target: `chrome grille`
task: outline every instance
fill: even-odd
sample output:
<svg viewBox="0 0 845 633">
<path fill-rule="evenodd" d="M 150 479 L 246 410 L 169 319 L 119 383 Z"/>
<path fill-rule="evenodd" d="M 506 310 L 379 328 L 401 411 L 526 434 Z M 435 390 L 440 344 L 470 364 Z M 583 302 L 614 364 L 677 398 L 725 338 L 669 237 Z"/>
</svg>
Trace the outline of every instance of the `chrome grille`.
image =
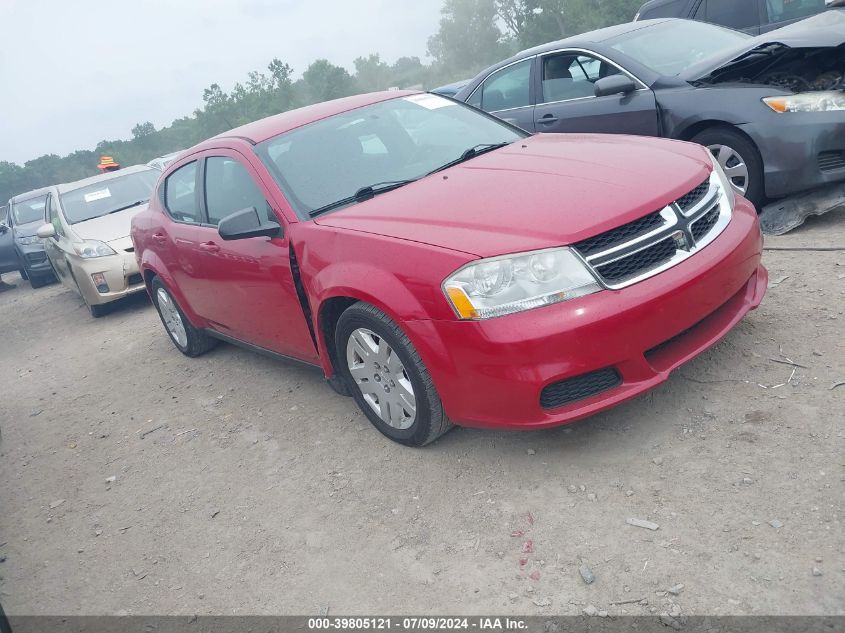
<svg viewBox="0 0 845 633">
<path fill-rule="evenodd" d="M 619 283 L 636 275 L 642 271 L 657 267 L 671 260 L 678 249 L 674 238 L 668 237 L 641 250 L 606 263 L 596 265 L 595 270 L 605 281 L 611 284 Z"/>
<path fill-rule="evenodd" d="M 731 216 L 731 208 L 722 190 L 719 178 L 714 172 L 707 181 L 665 208 L 622 226 L 572 245 L 603 286 L 612 289 L 623 288 L 653 276 L 683 261 L 716 238 L 726 228 Z"/>
<path fill-rule="evenodd" d="M 676 203 L 681 210 L 686 214 L 698 203 L 706 196 L 709 190 L 710 186 L 709 180 L 706 180 L 693 190 L 681 198 L 676 201 Z"/>
<path fill-rule="evenodd" d="M 625 225 L 580 242 L 574 246 L 584 255 L 588 256 L 628 242 L 663 225 L 664 221 L 659 211 L 658 211 Z"/>
<path fill-rule="evenodd" d="M 703 237 L 707 235 L 717 223 L 720 215 L 720 210 L 717 205 L 699 219 L 691 224 L 691 232 L 693 237 L 696 242 L 700 241 Z"/>
</svg>

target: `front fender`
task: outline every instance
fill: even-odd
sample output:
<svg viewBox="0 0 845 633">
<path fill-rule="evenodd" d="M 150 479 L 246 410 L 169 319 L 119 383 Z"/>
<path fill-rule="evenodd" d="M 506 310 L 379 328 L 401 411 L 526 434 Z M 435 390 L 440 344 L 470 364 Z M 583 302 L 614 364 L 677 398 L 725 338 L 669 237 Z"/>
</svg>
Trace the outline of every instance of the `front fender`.
<svg viewBox="0 0 845 633">
<path fill-rule="evenodd" d="M 302 280 L 312 312 L 312 321 L 323 368 L 327 376 L 332 376 L 330 331 L 326 331 L 323 318 L 327 309 L 336 300 L 360 301 L 373 305 L 392 319 L 409 338 L 425 362 L 428 354 L 425 350 L 432 345 L 417 334 L 421 329 L 412 325 L 435 319 L 455 319 L 454 315 L 441 289 L 443 280 L 474 257 L 439 247 L 366 233 L 307 223 L 297 227 L 294 243 L 300 265 Z"/>
</svg>

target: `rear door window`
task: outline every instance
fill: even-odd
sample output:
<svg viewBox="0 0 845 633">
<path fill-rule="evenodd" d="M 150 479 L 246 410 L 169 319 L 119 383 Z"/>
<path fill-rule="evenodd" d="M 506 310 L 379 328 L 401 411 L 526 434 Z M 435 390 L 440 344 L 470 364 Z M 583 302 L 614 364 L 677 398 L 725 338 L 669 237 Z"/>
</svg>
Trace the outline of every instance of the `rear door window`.
<svg viewBox="0 0 845 633">
<path fill-rule="evenodd" d="M 530 72 L 533 59 L 528 59 L 497 71 L 485 80 L 481 87 L 475 91 L 469 103 L 488 112 L 496 112 L 523 107 L 530 105 Z"/>
<path fill-rule="evenodd" d="M 165 181 L 165 206 L 168 212 L 176 221 L 195 224 L 201 223 L 201 216 L 196 194 L 197 162 L 193 162 L 174 171 Z"/>
<path fill-rule="evenodd" d="M 757 0 L 702 0 L 695 15 L 695 19 L 736 29 L 745 29 L 759 25 L 760 19 Z"/>
</svg>

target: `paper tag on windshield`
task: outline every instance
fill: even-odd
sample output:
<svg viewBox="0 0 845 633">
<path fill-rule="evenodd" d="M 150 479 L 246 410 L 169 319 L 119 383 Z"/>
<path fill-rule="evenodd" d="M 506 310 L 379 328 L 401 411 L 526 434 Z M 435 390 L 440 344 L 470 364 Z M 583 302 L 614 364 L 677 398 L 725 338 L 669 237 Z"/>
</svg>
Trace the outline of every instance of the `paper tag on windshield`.
<svg viewBox="0 0 845 633">
<path fill-rule="evenodd" d="M 92 192 L 84 195 L 84 199 L 86 203 L 94 202 L 94 201 L 103 199 L 111 197 L 111 194 L 108 188 Z"/>
<path fill-rule="evenodd" d="M 433 94 L 419 94 L 406 97 L 405 100 L 416 104 L 428 109 L 432 110 L 457 104 L 451 101 Z"/>
</svg>

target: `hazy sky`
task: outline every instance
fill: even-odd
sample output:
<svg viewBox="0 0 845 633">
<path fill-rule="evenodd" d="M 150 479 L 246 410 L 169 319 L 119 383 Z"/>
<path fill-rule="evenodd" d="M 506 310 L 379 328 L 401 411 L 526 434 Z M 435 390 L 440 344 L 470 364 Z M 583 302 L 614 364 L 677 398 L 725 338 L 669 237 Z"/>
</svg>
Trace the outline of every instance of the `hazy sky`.
<svg viewBox="0 0 845 633">
<path fill-rule="evenodd" d="M 202 89 L 216 82 L 227 92 L 251 70 L 264 70 L 274 56 L 290 64 L 298 78 L 312 60 L 323 57 L 352 71 L 354 58 L 377 51 L 389 63 L 402 56 L 425 56 L 427 38 L 437 30 L 441 0 L 100 0 L 0 0 L 0 159 L 20 163 L 47 153 L 64 155 L 77 149 L 92 149 L 100 140 L 129 138 L 134 124 L 149 120 L 159 128 L 202 105 Z"/>
</svg>

